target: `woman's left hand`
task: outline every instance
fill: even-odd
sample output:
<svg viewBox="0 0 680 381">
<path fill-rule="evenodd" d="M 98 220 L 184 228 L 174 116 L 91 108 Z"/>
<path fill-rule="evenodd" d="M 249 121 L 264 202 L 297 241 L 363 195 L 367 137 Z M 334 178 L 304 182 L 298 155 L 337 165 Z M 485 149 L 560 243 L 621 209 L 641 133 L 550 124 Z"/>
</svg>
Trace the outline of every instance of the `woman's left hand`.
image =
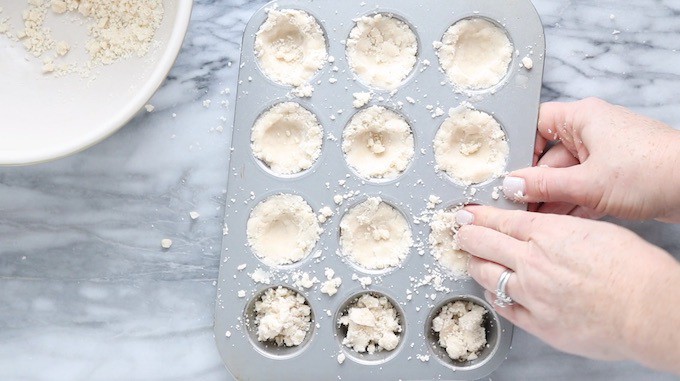
<svg viewBox="0 0 680 381">
<path fill-rule="evenodd" d="M 498 279 L 507 268 L 514 271 L 507 285 L 507 293 L 515 302 L 514 306 L 496 307 L 498 313 L 519 327 L 538 337 L 559 350 L 598 359 L 632 359 L 656 368 L 679 372 L 680 340 L 680 264 L 666 252 L 648 243 L 635 234 L 616 225 L 573 217 L 504 210 L 482 206 L 470 206 L 457 213 L 457 222 L 463 225 L 457 235 L 460 247 L 472 255 L 469 267 L 469 274 L 486 289 L 486 299 L 493 302 Z"/>
</svg>

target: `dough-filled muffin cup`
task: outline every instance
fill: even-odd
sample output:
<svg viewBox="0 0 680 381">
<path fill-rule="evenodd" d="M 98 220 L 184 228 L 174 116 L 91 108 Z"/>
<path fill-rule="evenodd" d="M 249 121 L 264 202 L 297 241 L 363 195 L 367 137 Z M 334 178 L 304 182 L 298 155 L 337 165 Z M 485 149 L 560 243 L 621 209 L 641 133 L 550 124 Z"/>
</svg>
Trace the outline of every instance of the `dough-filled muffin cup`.
<svg viewBox="0 0 680 381">
<path fill-rule="evenodd" d="M 408 22 L 406 18 L 392 12 L 376 11 L 354 19 L 354 25 L 345 43 L 346 47 L 345 53 L 350 69 L 359 82 L 372 89 L 379 91 L 392 91 L 404 85 L 413 75 L 417 66 L 420 55 L 421 43 L 416 29 Z"/>
<path fill-rule="evenodd" d="M 404 313 L 400 305 L 392 298 L 385 293 L 377 291 L 355 291 L 351 296 L 344 301 L 334 315 L 335 332 L 334 332 L 337 343 L 340 348 L 342 353 L 348 358 L 362 365 L 377 366 L 387 363 L 398 355 L 402 349 L 404 345 L 407 332 L 406 331 L 407 324 L 404 317 Z M 364 295 L 370 295 L 377 298 L 385 297 L 396 311 L 397 317 L 401 330 L 398 334 L 399 342 L 395 349 L 391 350 L 383 350 L 370 354 L 365 352 L 360 353 L 343 344 L 343 341 L 347 335 L 348 331 L 348 327 L 339 323 L 340 318 L 348 314 L 350 308 Z"/>
<path fill-rule="evenodd" d="M 308 300 L 304 295 L 304 293 L 294 288 L 286 286 L 272 286 L 261 290 L 252 296 L 243 313 L 243 323 L 246 330 L 249 341 L 258 353 L 266 357 L 277 360 L 287 360 L 299 355 L 307 349 L 315 335 L 316 326 L 314 310 Z M 258 341 L 258 326 L 256 323 L 256 303 L 261 300 L 264 294 L 269 290 L 274 290 L 280 287 L 287 289 L 301 296 L 305 299 L 305 304 L 310 307 L 310 325 L 303 342 L 296 346 L 280 346 L 272 341 Z"/>
<path fill-rule="evenodd" d="M 475 16 L 462 19 L 457 21 L 448 28 L 440 40 L 434 43 L 434 47 L 437 54 L 440 67 L 444 72 L 448 80 L 457 90 L 472 93 L 478 93 L 493 92 L 504 85 L 510 72 L 515 55 L 515 48 L 511 38 L 504 27 L 494 20 L 484 17 Z"/>
<path fill-rule="evenodd" d="M 501 323 L 499 317 L 493 308 L 484 299 L 471 295 L 466 295 L 446 299 L 432 309 L 426 321 L 424 334 L 427 339 L 430 351 L 438 361 L 447 367 L 453 370 L 472 370 L 484 366 L 495 354 L 498 350 L 500 342 L 501 332 Z M 482 307 L 486 310 L 483 320 L 483 326 L 486 332 L 486 339 L 487 343 L 479 353 L 476 359 L 469 361 L 460 361 L 452 359 L 444 348 L 439 344 L 439 334 L 433 330 L 433 320 L 439 315 L 443 308 L 449 304 L 457 301 L 470 302 Z"/>
</svg>

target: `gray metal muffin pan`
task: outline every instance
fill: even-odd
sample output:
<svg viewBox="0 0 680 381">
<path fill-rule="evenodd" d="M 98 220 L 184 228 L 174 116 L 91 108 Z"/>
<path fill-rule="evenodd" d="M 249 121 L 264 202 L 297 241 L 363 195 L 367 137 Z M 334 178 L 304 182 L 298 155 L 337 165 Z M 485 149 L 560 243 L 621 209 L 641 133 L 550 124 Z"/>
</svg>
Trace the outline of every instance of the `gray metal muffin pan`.
<svg viewBox="0 0 680 381">
<path fill-rule="evenodd" d="M 373 378 L 381 380 L 476 379 L 489 375 L 505 360 L 511 345 L 513 326 L 498 315 L 483 298 L 483 290 L 473 279 L 445 277 L 443 284 L 449 292 L 437 292 L 431 284 L 413 287 L 433 271 L 442 272 L 427 245 L 429 225 L 414 219 L 426 211 L 428 196 L 435 195 L 442 199 L 441 209 L 465 203 L 476 203 L 511 209 L 523 208 L 501 197 L 496 200 L 492 195 L 502 181 L 497 179 L 466 188 L 434 169 L 433 138 L 447 115 L 434 118 L 427 105 L 448 110 L 465 102 L 494 116 L 506 132 L 510 148 L 507 171 L 531 166 L 544 62 L 545 42 L 540 20 L 530 0 L 468 0 L 464 1 L 430 0 L 411 2 L 392 0 L 371 1 L 353 0 L 281 0 L 269 4 L 255 13 L 244 32 L 229 172 L 225 226 L 215 312 L 215 337 L 220 354 L 229 371 L 239 380 L 364 380 Z M 326 34 L 329 52 L 336 60 L 323 67 L 311 82 L 315 89 L 311 98 L 296 98 L 290 95 L 291 88 L 274 83 L 260 71 L 253 50 L 255 34 L 267 17 L 265 9 L 275 4 L 281 9 L 301 9 L 315 17 Z M 357 110 L 353 106 L 353 92 L 374 92 L 372 101 L 366 106 L 381 105 L 403 114 L 414 132 L 416 155 L 404 175 L 392 181 L 372 182 L 360 178 L 347 166 L 341 147 L 343 129 Z M 336 212 L 323 226 L 324 232 L 311 255 L 297 264 L 271 269 L 256 257 L 247 244 L 246 225 L 252 209 L 267 197 L 283 193 L 301 195 L 317 213 L 325 205 Z M 515 49 L 509 72 L 499 85 L 487 90 L 464 93 L 457 91 L 442 72 L 432 43 L 440 40 L 447 29 L 457 21 L 473 17 L 483 17 L 493 21 L 505 29 Z M 355 24 L 355 18 L 376 13 L 391 14 L 409 24 L 419 39 L 418 64 L 396 93 L 369 88 L 360 82 L 347 64 L 344 43 Z M 406 216 L 416 243 L 400 267 L 386 272 L 363 272 L 338 255 L 339 221 L 348 209 L 371 196 L 379 196 Z M 277 177 L 253 156 L 250 147 L 251 128 L 258 117 L 272 105 L 293 100 L 317 115 L 325 134 L 321 156 L 312 168 L 296 176 Z M 403 329 L 400 345 L 394 351 L 362 356 L 341 345 L 342 331 L 336 321 L 349 301 L 366 291 L 384 295 L 396 303 Z M 313 321 L 305 342 L 297 348 L 280 348 L 274 344 L 257 342 L 252 318 L 254 302 L 267 288 L 279 286 L 294 289 L 304 296 L 312 309 Z M 466 363 L 454 363 L 436 343 L 437 337 L 430 329 L 431 320 L 446 303 L 460 299 L 473 300 L 487 309 L 488 346 L 477 360 Z M 324 268 L 332 268 L 344 282 L 333 297 L 320 293 L 320 283 L 309 290 L 293 287 L 292 274 L 298 271 L 306 272 L 324 282 Z M 257 268 L 270 273 L 271 284 L 256 283 L 250 276 Z M 338 206 L 332 201 L 335 194 L 359 193 Z M 530 56 L 535 66 L 529 71 L 521 66 L 521 58 Z M 353 277 L 371 277 L 372 284 L 364 288 Z M 341 352 L 347 356 L 341 365 L 336 359 Z M 245 291 L 245 297 L 238 296 L 240 290 Z"/>
</svg>

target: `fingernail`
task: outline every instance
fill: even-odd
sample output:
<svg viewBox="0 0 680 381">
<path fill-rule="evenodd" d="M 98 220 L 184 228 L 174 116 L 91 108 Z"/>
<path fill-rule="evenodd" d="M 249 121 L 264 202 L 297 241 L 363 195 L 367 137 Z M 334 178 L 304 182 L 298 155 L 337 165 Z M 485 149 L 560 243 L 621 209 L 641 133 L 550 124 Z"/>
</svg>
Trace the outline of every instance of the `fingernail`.
<svg viewBox="0 0 680 381">
<path fill-rule="evenodd" d="M 526 193 L 526 183 L 523 178 L 513 177 L 509 176 L 504 179 L 503 184 L 503 189 L 504 195 L 508 198 L 513 200 L 520 201 L 525 197 Z"/>
<path fill-rule="evenodd" d="M 471 225 L 474 221 L 474 215 L 471 213 L 465 210 L 460 210 L 456 212 L 455 216 L 455 220 L 457 224 L 463 226 L 467 225 Z"/>
</svg>

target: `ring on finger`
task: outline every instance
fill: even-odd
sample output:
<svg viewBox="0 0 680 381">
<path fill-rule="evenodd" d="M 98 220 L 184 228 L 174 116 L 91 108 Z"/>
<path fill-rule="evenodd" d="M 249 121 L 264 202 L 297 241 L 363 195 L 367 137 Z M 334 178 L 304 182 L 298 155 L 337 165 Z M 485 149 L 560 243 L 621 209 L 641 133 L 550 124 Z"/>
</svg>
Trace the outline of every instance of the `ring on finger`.
<svg viewBox="0 0 680 381">
<path fill-rule="evenodd" d="M 501 308 L 510 306 L 514 304 L 514 300 L 507 294 L 506 288 L 511 275 L 515 272 L 507 268 L 500 276 L 497 284 L 496 291 L 496 298 L 494 302 L 495 305 Z"/>
</svg>

